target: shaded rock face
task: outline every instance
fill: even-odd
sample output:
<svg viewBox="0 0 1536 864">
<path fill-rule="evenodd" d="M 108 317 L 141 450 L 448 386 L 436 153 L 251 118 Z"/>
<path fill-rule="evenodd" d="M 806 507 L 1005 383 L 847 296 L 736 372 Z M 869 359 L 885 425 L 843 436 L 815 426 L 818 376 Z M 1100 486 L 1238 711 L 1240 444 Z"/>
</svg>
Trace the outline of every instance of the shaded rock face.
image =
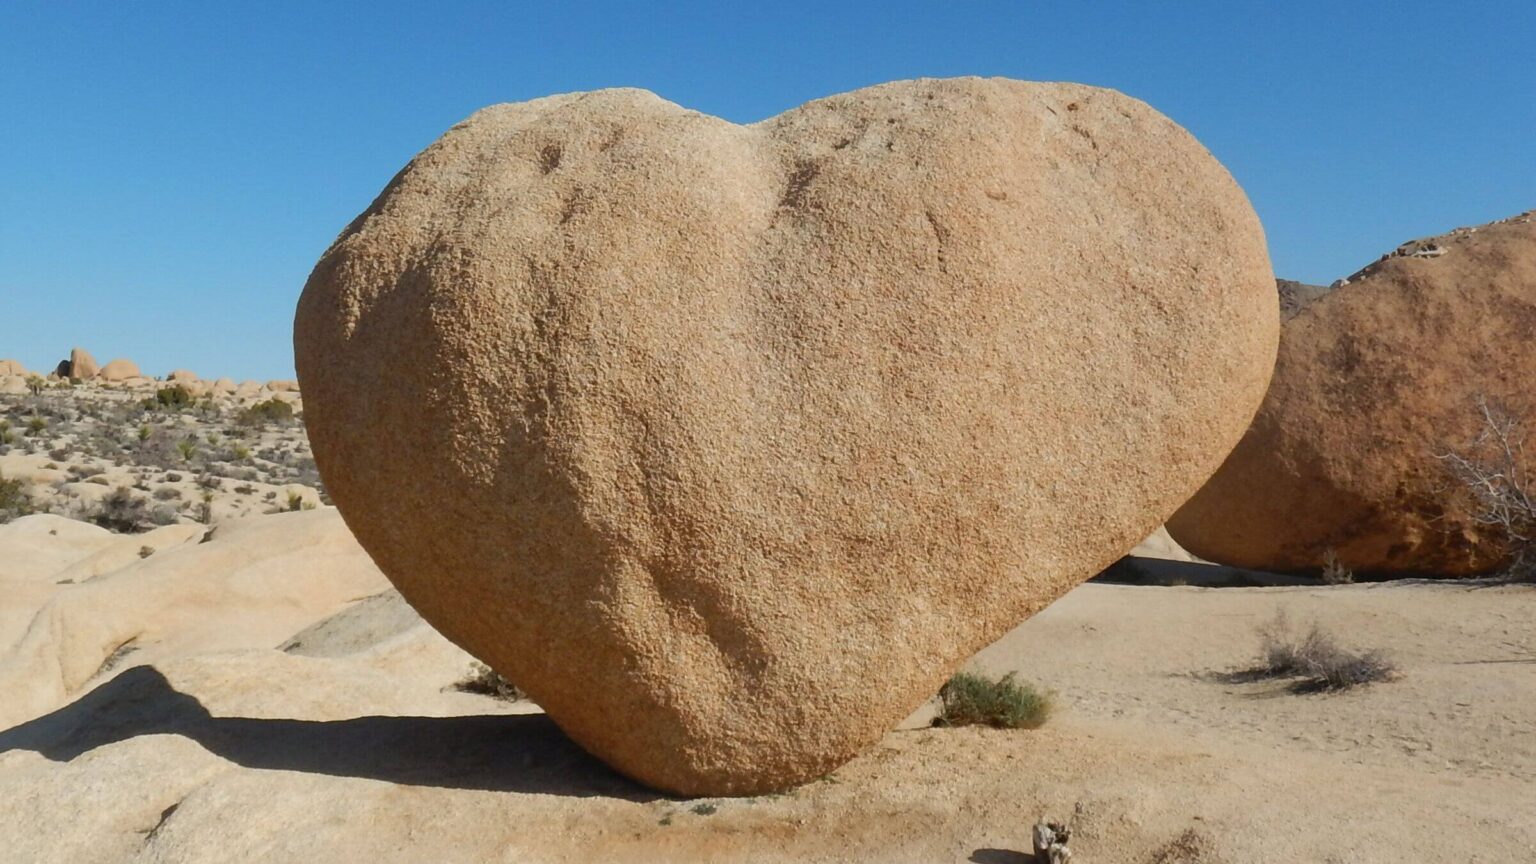
<svg viewBox="0 0 1536 864">
<path fill-rule="evenodd" d="M 1282 322 L 1287 321 L 1299 314 L 1306 306 L 1323 296 L 1331 289 L 1327 286 L 1312 285 L 1291 280 L 1277 279 L 1276 284 L 1280 300 L 1280 312 Z"/>
<path fill-rule="evenodd" d="M 738 126 L 630 89 L 566 95 L 481 110 L 417 156 L 323 256 L 305 288 L 295 322 L 296 361 L 314 453 L 327 487 L 357 537 L 406 598 L 433 626 L 524 688 L 576 741 L 634 779 L 681 794 L 751 794 L 819 777 L 869 745 L 932 694 L 965 658 L 1132 548 L 1209 476 L 1246 427 L 1265 390 L 1278 331 L 1274 283 L 1259 222 L 1231 176 L 1186 132 L 1137 100 L 1088 86 L 960 79 L 899 82 L 816 101 L 755 125 Z"/>
<path fill-rule="evenodd" d="M 1216 475 L 1167 524 L 1172 537 L 1194 554 L 1226 565 L 1284 571 L 1320 569 L 1330 550 L 1349 568 L 1368 573 L 1467 575 L 1495 569 L 1506 555 L 1502 537 L 1474 523 L 1475 505 L 1437 457 L 1453 451 L 1477 454 L 1472 444 L 1484 427 L 1480 398 L 1536 432 L 1536 217 L 1526 213 L 1504 221 L 1409 243 L 1343 282 L 1285 323 L 1273 382 L 1252 428 Z M 1536 450 L 1527 449 L 1525 471 L 1536 471 Z"/>
</svg>

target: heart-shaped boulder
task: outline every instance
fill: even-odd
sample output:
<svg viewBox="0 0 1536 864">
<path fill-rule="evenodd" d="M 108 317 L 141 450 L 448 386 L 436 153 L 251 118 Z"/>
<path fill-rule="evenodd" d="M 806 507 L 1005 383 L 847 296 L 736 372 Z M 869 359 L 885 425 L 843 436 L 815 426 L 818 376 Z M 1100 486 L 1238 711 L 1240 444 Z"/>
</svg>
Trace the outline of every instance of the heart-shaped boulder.
<svg viewBox="0 0 1536 864">
<path fill-rule="evenodd" d="M 1264 394 L 1277 342 L 1277 302 L 1260 224 L 1233 178 L 1188 133 L 1135 99 L 1088 86 L 964 79 L 897 82 L 820 100 L 748 127 L 683 109 L 642 90 L 609 90 L 489 107 L 456 126 L 414 159 L 322 257 L 304 289 L 295 324 L 296 359 L 314 452 L 327 488 L 362 545 L 431 625 L 523 687 L 574 740 L 634 779 L 682 794 L 745 794 L 777 789 L 825 774 L 876 740 L 937 688 L 965 658 L 1130 549 L 1202 484 L 1242 434 Z"/>
</svg>

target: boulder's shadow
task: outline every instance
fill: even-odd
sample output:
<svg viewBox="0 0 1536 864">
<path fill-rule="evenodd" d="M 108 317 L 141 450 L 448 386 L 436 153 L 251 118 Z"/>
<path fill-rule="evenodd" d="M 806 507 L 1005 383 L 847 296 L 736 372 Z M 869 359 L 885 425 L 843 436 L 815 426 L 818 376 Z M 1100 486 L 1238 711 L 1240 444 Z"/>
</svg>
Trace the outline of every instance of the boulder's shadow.
<svg viewBox="0 0 1536 864">
<path fill-rule="evenodd" d="M 162 674 L 148 665 L 125 671 L 66 707 L 0 733 L 0 753 L 21 749 L 32 750 L 54 761 L 67 762 L 98 747 L 144 735 L 171 734 L 187 737 L 214 754 L 248 768 L 292 771 L 380 780 L 404 785 L 581 796 L 608 796 L 634 801 L 656 800 L 659 795 L 623 777 L 575 745 L 543 714 L 434 717 L 368 716 L 332 721 L 213 717 L 196 697 L 176 690 Z"/>
</svg>

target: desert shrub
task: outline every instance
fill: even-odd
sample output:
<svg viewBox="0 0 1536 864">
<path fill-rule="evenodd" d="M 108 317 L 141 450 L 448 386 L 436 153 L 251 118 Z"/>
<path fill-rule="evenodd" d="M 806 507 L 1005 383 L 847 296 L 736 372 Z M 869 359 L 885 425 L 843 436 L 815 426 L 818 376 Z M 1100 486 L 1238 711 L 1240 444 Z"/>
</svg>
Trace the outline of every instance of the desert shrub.
<svg viewBox="0 0 1536 864">
<path fill-rule="evenodd" d="M 181 492 L 174 487 L 168 486 L 161 486 L 153 491 L 153 498 L 158 501 L 166 501 L 181 498 Z"/>
<path fill-rule="evenodd" d="M 273 398 L 252 405 L 244 409 L 237 415 L 236 422 L 244 426 L 256 426 L 290 420 L 294 417 L 294 411 L 290 403 Z"/>
<path fill-rule="evenodd" d="M 35 374 L 31 374 L 26 377 L 25 382 L 28 389 L 34 396 L 41 394 L 42 390 L 46 388 L 47 384 L 46 380 L 42 377 Z"/>
<path fill-rule="evenodd" d="M 238 494 L 243 495 L 248 495 L 252 494 L 256 491 L 254 487 L 248 484 L 241 484 L 243 485 L 236 486 L 233 491 Z"/>
<path fill-rule="evenodd" d="M 453 685 L 454 689 L 464 692 L 479 694 L 506 701 L 517 701 L 527 697 L 521 689 L 485 664 L 477 661 L 472 664 L 469 675 Z"/>
<path fill-rule="evenodd" d="M 1053 707 L 1052 695 L 1027 683 L 1016 682 L 1014 673 L 1010 672 L 999 679 L 991 679 L 971 673 L 961 672 L 953 676 L 940 690 L 941 708 L 933 725 L 950 726 L 984 725 L 1000 728 L 1037 728 L 1045 723 Z"/>
<path fill-rule="evenodd" d="M 1482 397 L 1475 402 L 1482 422 L 1481 433 L 1462 449 L 1438 456 L 1452 482 L 1462 487 L 1475 503 L 1474 522 L 1496 534 L 1504 545 L 1506 554 L 1502 575 L 1510 579 L 1536 581 L 1536 480 L 1526 475 L 1525 431 L 1515 418 Z"/>
<path fill-rule="evenodd" d="M 80 482 L 99 475 L 104 474 L 106 469 L 96 465 L 71 465 L 67 472 L 67 475 L 71 481 Z"/>
<path fill-rule="evenodd" d="M 138 551 L 138 555 L 141 559 L 149 557 L 156 551 L 153 547 L 146 545 L 142 545 Z"/>
<path fill-rule="evenodd" d="M 27 420 L 27 426 L 28 434 L 32 436 L 38 435 L 47 429 L 48 423 L 46 419 L 35 414 Z"/>
<path fill-rule="evenodd" d="M 173 524 L 179 521 L 179 514 L 175 507 L 167 504 L 162 503 L 154 506 L 150 511 L 149 519 L 152 524 L 159 526 Z"/>
<path fill-rule="evenodd" d="M 136 433 L 137 438 L 140 442 L 144 442 L 148 440 L 152 433 L 151 427 L 147 424 L 142 424 L 138 426 Z"/>
<path fill-rule="evenodd" d="M 0 524 L 34 512 L 30 498 L 27 494 L 23 482 L 19 479 L 8 479 L 0 472 Z"/>
<path fill-rule="evenodd" d="M 175 385 L 159 388 L 153 397 L 146 399 L 142 404 L 146 409 L 181 411 L 194 407 L 195 399 L 190 391 L 184 385 L 176 384 Z"/>
<path fill-rule="evenodd" d="M 1395 672 L 1395 665 L 1381 651 L 1354 652 L 1341 647 L 1315 623 L 1302 635 L 1293 631 L 1285 615 L 1281 613 L 1260 631 L 1261 643 L 1259 664 L 1238 675 L 1251 679 L 1296 679 L 1294 689 L 1302 691 L 1347 689 L 1361 685 L 1389 680 Z"/>
<path fill-rule="evenodd" d="M 120 486 L 85 511 L 86 520 L 114 532 L 123 533 L 134 533 L 144 529 L 147 518 L 147 503 L 143 498 L 133 494 L 132 490 L 125 486 Z"/>
</svg>

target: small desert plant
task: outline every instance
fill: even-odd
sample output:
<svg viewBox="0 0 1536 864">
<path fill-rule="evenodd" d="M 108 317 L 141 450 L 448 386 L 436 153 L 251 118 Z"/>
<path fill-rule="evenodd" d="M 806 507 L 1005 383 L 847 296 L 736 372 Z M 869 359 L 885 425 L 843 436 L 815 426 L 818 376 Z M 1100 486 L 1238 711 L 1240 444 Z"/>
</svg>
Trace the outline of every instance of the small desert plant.
<svg viewBox="0 0 1536 864">
<path fill-rule="evenodd" d="M 31 374 L 26 377 L 25 382 L 28 389 L 34 396 L 41 394 L 42 390 L 46 388 L 46 380 L 40 376 L 35 374 Z"/>
<path fill-rule="evenodd" d="M 1506 578 L 1536 580 L 1536 480 L 1528 476 L 1524 468 L 1532 463 L 1524 451 L 1525 432 L 1518 421 L 1482 397 L 1475 401 L 1482 420 L 1482 431 L 1464 451 L 1444 453 L 1438 456 L 1451 478 L 1470 493 L 1477 509 L 1472 517 L 1474 522 L 1498 535 L 1505 545 L 1506 558 L 1503 571 Z"/>
<path fill-rule="evenodd" d="M 183 461 L 190 461 L 197 451 L 197 446 L 195 440 L 189 438 L 176 442 L 176 448 Z"/>
<path fill-rule="evenodd" d="M 305 502 L 302 494 L 295 492 L 289 492 L 287 496 L 287 512 L 296 512 L 302 510 Z"/>
<path fill-rule="evenodd" d="M 1341 562 L 1335 550 L 1331 547 L 1325 550 L 1323 558 L 1323 566 L 1320 573 L 1320 578 L 1325 584 L 1332 585 L 1352 584 L 1354 580 L 1353 571 Z"/>
<path fill-rule="evenodd" d="M 141 424 L 138 428 L 136 434 L 138 439 L 141 443 L 147 441 L 150 437 L 152 433 L 151 427 L 147 424 Z"/>
<path fill-rule="evenodd" d="M 205 524 L 211 524 L 213 508 L 213 494 L 211 489 L 205 488 L 201 495 L 201 499 L 199 515 L 199 521 Z"/>
<path fill-rule="evenodd" d="M 1045 723 L 1053 707 L 1052 695 L 1015 679 L 1015 673 L 1011 672 L 996 680 L 966 672 L 961 672 L 954 675 L 940 690 L 941 708 L 933 725 L 948 726 L 985 725 L 997 728 L 1037 728 Z"/>
<path fill-rule="evenodd" d="M 138 551 L 138 555 L 141 559 L 149 557 L 156 551 L 153 547 L 146 545 L 142 545 Z"/>
<path fill-rule="evenodd" d="M 40 434 L 47 429 L 48 423 L 46 419 L 40 416 L 34 415 L 28 419 L 27 424 L 28 434 L 34 436 Z"/>
<path fill-rule="evenodd" d="M 181 492 L 173 486 L 160 486 L 154 490 L 153 495 L 154 499 L 158 501 L 164 501 L 181 498 Z"/>
<path fill-rule="evenodd" d="M 1295 689 L 1302 691 L 1323 690 L 1342 690 L 1365 684 L 1389 680 L 1395 672 L 1395 666 L 1382 652 L 1374 650 L 1360 653 L 1341 648 L 1316 622 L 1305 634 L 1299 635 L 1293 631 L 1286 616 L 1281 611 L 1271 623 L 1260 629 L 1261 644 L 1259 664 L 1238 676 L 1253 679 L 1290 678 L 1297 679 Z"/>
<path fill-rule="evenodd" d="M 244 462 L 249 460 L 251 453 L 250 448 L 243 445 L 234 445 L 231 450 L 231 455 L 234 462 Z"/>
<path fill-rule="evenodd" d="M 23 482 L 19 479 L 8 479 L 0 472 L 0 524 L 18 517 L 28 515 L 33 512 L 31 501 L 25 490 Z"/>
<path fill-rule="evenodd" d="M 112 492 L 105 496 L 91 509 L 86 514 L 87 520 L 109 530 L 120 533 L 133 533 L 143 529 L 146 516 L 146 500 L 134 494 L 127 486 L 119 486 Z"/>
<path fill-rule="evenodd" d="M 293 418 L 294 414 L 293 407 L 289 403 L 273 398 L 252 405 L 240 412 L 236 419 L 237 424 L 248 426 L 256 426 L 268 423 L 287 421 Z"/>
<path fill-rule="evenodd" d="M 453 685 L 455 690 L 483 695 L 506 701 L 517 701 L 527 697 L 521 689 L 485 664 L 477 661 L 472 663 L 471 670 L 467 677 Z"/>
<path fill-rule="evenodd" d="M 190 391 L 184 386 L 180 384 L 159 388 L 154 396 L 144 401 L 143 406 L 149 409 L 172 410 L 184 410 L 192 407 L 195 400 Z"/>
</svg>

